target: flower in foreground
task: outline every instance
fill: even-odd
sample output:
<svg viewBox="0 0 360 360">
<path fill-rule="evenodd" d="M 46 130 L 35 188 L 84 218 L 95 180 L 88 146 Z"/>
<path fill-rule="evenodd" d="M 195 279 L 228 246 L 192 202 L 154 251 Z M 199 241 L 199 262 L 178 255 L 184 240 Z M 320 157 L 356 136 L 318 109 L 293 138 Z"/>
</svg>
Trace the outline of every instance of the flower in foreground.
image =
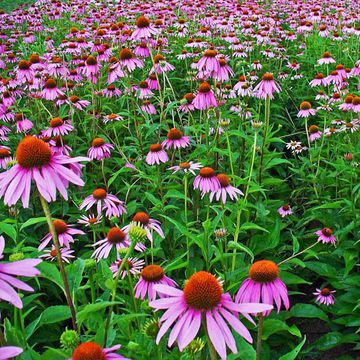
<svg viewBox="0 0 360 360">
<path fill-rule="evenodd" d="M 169 158 L 167 154 L 163 149 L 161 144 L 152 144 L 147 155 L 145 160 L 147 164 L 151 165 L 163 163 L 168 162 Z"/>
<path fill-rule="evenodd" d="M 97 160 L 101 160 L 105 158 L 109 158 L 110 157 L 110 153 L 114 146 L 105 142 L 102 138 L 96 138 L 92 140 L 92 145 L 89 149 L 87 154 L 90 159 L 92 160 L 96 159 Z"/>
<path fill-rule="evenodd" d="M 39 259 L 26 259 L 24 260 L 16 261 L 9 263 L 0 263 L 0 299 L 7 301 L 19 309 L 23 307 L 20 297 L 13 287 L 26 291 L 33 291 L 33 288 L 17 278 L 19 276 L 30 277 L 34 277 L 40 274 L 39 270 L 34 267 L 43 261 Z M 0 259 L 4 258 L 3 257 L 3 253 L 5 246 L 5 240 L 3 236 L 0 236 Z"/>
<path fill-rule="evenodd" d="M 285 218 L 284 217 L 292 214 L 292 210 L 290 206 L 291 205 L 286 204 L 282 206 L 278 209 L 278 213 L 282 216 L 281 217 Z"/>
<path fill-rule="evenodd" d="M 172 346 L 176 339 L 181 352 L 195 338 L 199 331 L 203 319 L 210 340 L 221 359 L 226 359 L 226 346 L 228 346 L 233 353 L 237 353 L 237 347 L 234 337 L 231 332 L 230 327 L 251 343 L 252 339 L 250 334 L 246 327 L 241 323 L 236 313 L 244 314 L 247 318 L 251 319 L 248 314 L 270 311 L 273 307 L 270 305 L 255 303 L 249 304 L 235 304 L 228 293 L 224 293 L 221 285 L 215 276 L 205 271 L 199 271 L 191 276 L 189 280 L 187 281 L 183 290 L 178 289 L 164 285 L 157 285 L 154 287 L 157 292 L 168 297 L 152 301 L 149 305 L 157 310 L 166 310 L 160 320 L 161 326 L 157 336 L 156 343 L 158 344 L 171 325 L 175 324 L 170 333 L 168 342 L 168 346 Z"/>
<path fill-rule="evenodd" d="M 133 258 L 129 257 L 127 261 L 128 269 L 125 268 L 121 271 L 120 276 L 123 280 L 128 274 L 128 270 L 130 274 L 135 275 L 139 274 L 141 271 L 145 263 L 145 261 L 141 259 Z M 117 276 L 118 270 L 122 263 L 122 259 L 118 258 L 110 267 L 111 272 L 112 271 L 114 279 Z"/>
<path fill-rule="evenodd" d="M 67 156 L 58 154 L 53 154 L 48 144 L 42 140 L 31 136 L 27 136 L 20 141 L 16 151 L 16 159 L 18 163 L 6 171 L 0 174 L 0 197 L 4 197 L 4 203 L 7 205 L 13 205 L 21 198 L 24 209 L 29 206 L 30 193 L 31 189 L 31 182 L 34 181 L 40 194 L 44 197 L 47 202 L 55 201 L 57 189 L 66 201 L 68 197 L 67 189 L 70 182 L 83 187 L 84 183 L 81 178 L 65 165 L 78 164 L 79 161 L 87 161 L 88 159 L 84 157 L 71 158 Z"/>
<path fill-rule="evenodd" d="M 322 229 L 315 232 L 316 235 L 318 235 L 318 242 L 335 244 L 336 243 L 336 239 L 331 228 L 326 227 Z"/>
<path fill-rule="evenodd" d="M 288 292 L 286 286 L 280 278 L 278 266 L 274 262 L 267 260 L 260 260 L 251 265 L 249 272 L 249 277 L 242 284 L 237 294 L 235 299 L 237 303 L 262 302 L 260 303 L 271 304 L 275 303 L 279 313 L 282 303 L 287 311 L 290 306 L 288 296 Z M 267 317 L 270 313 L 269 310 L 262 314 Z"/>
<path fill-rule="evenodd" d="M 0 347 L 0 360 L 7 360 L 13 358 L 17 356 L 23 352 L 23 349 L 18 347 L 10 346 L 6 346 L 4 347 Z"/>
<path fill-rule="evenodd" d="M 69 225 L 64 221 L 59 219 L 55 219 L 53 223 L 59 242 L 61 246 L 64 246 L 69 249 L 70 247 L 70 243 L 74 243 L 74 240 L 73 235 L 84 235 L 85 233 L 81 230 L 76 229 L 75 230 L 74 225 Z M 46 247 L 52 239 L 53 238 L 51 233 L 49 230 L 49 232 L 41 241 L 43 242 L 39 245 L 38 250 L 40 251 Z"/>
<path fill-rule="evenodd" d="M 198 189 L 204 194 L 210 192 L 217 192 L 221 187 L 220 183 L 216 175 L 215 176 L 215 171 L 210 167 L 204 167 L 200 169 L 199 174 L 195 179 L 194 182 L 194 189 Z"/>
<path fill-rule="evenodd" d="M 126 213 L 125 204 L 124 202 L 120 200 L 114 195 L 108 193 L 104 188 L 98 188 L 93 191 L 92 195 L 86 197 L 82 203 L 79 208 L 80 210 L 85 208 L 87 212 L 92 206 L 96 204 L 98 216 L 101 216 L 102 211 L 106 211 L 105 214 L 108 218 L 115 216 L 120 217 L 124 213 Z"/>
<path fill-rule="evenodd" d="M 146 232 L 146 236 L 151 243 L 153 240 L 153 236 L 152 231 L 155 231 L 161 238 L 165 238 L 165 236 L 163 230 L 162 230 L 160 221 L 150 218 L 148 214 L 144 212 L 137 212 L 133 217 L 132 221 L 136 223 L 138 223 L 143 227 Z M 123 231 L 127 233 L 130 231 L 131 225 L 132 224 L 130 224 L 123 227 Z"/>
<path fill-rule="evenodd" d="M 170 278 L 166 276 L 162 267 L 158 265 L 147 265 L 141 272 L 141 276 L 134 288 L 135 292 L 135 297 L 143 300 L 147 297 L 151 301 L 155 300 L 157 295 L 157 291 L 155 290 L 154 286 L 158 284 L 163 285 L 170 287 L 176 287 L 176 282 Z M 160 298 L 166 297 L 163 294 L 159 293 Z"/>
<path fill-rule="evenodd" d="M 63 262 L 70 263 L 71 259 L 75 258 L 74 254 L 73 256 L 74 250 L 71 250 L 65 247 L 66 248 L 61 248 L 60 251 L 61 258 Z M 53 245 L 51 250 L 44 250 L 45 254 L 44 254 L 38 257 L 46 260 L 55 261 L 57 260 L 57 252 L 55 246 Z"/>
<path fill-rule="evenodd" d="M 189 146 L 190 144 L 190 140 L 189 136 L 183 136 L 183 133 L 179 130 L 175 128 L 171 128 L 173 129 L 170 129 L 167 135 L 167 139 L 162 142 L 162 146 L 167 149 L 169 149 L 173 148 L 174 150 L 178 148 L 185 148 Z"/>
<path fill-rule="evenodd" d="M 337 291 L 333 290 L 332 291 L 328 288 L 324 287 L 326 288 L 318 289 L 317 287 L 316 292 L 312 293 L 317 296 L 316 297 L 315 301 L 319 303 L 320 304 L 324 304 L 328 306 L 334 304 L 335 300 L 334 296 L 332 294 L 336 292 Z"/>
<path fill-rule="evenodd" d="M 210 192 L 210 203 L 211 201 L 212 203 L 214 196 L 218 202 L 221 198 L 221 200 L 224 205 L 226 202 L 227 196 L 229 196 L 231 200 L 237 200 L 238 196 L 238 194 L 240 195 L 244 195 L 242 191 L 231 185 L 228 176 L 224 174 L 219 174 L 216 176 L 220 184 L 220 188 L 218 190 Z M 203 193 L 204 196 L 207 193 Z"/>
<path fill-rule="evenodd" d="M 119 349 L 120 349 L 121 345 L 116 345 L 110 348 L 103 348 L 96 343 L 92 342 L 85 342 L 78 346 L 74 351 L 71 358 L 67 360 L 126 360 L 130 360 L 114 352 Z"/>
<path fill-rule="evenodd" d="M 269 73 L 265 73 L 267 74 L 264 74 L 260 83 L 255 87 L 253 91 L 256 96 L 257 97 L 261 99 L 265 99 L 269 97 L 271 99 L 273 98 L 273 94 L 275 93 L 279 93 L 281 91 L 281 87 L 276 83 L 274 79 L 273 74 Z"/>
<path fill-rule="evenodd" d="M 310 116 L 311 115 L 315 115 L 316 111 L 315 110 L 311 108 L 311 106 L 310 102 L 304 101 L 300 104 L 300 110 L 297 115 L 297 117 L 302 117 L 306 118 Z"/>
</svg>

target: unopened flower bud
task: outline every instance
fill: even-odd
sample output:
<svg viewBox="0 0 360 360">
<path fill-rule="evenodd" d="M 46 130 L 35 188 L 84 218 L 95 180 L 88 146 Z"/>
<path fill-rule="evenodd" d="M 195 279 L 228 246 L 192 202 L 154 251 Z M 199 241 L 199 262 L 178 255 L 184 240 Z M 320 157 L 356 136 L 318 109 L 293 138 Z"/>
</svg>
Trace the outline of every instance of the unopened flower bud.
<svg viewBox="0 0 360 360">
<path fill-rule="evenodd" d="M 75 349 L 80 343 L 80 338 L 77 332 L 73 330 L 68 330 L 66 329 L 62 334 L 60 338 L 60 342 L 62 347 L 66 349 L 71 350 Z"/>
<path fill-rule="evenodd" d="M 24 259 L 25 257 L 23 253 L 19 252 L 20 253 L 15 253 L 10 255 L 9 257 L 9 261 L 11 262 L 20 261 Z"/>
</svg>

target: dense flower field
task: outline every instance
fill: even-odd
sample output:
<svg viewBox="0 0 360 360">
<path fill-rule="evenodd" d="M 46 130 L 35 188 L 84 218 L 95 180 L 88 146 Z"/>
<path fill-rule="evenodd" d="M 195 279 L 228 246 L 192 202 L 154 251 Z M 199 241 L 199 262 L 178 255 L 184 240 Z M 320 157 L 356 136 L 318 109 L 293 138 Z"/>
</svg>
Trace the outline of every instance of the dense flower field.
<svg viewBox="0 0 360 360">
<path fill-rule="evenodd" d="M 360 6 L 356 0 L 246 0 L 242 1 L 166 0 L 158 1 L 96 0 L 38 0 L 32 5 L 23 5 L 9 13 L 0 11 L 0 360 L 16 358 L 24 360 L 207 359 L 277 360 L 310 359 L 358 359 L 360 349 L 360 281 L 359 264 L 360 232 Z"/>
</svg>

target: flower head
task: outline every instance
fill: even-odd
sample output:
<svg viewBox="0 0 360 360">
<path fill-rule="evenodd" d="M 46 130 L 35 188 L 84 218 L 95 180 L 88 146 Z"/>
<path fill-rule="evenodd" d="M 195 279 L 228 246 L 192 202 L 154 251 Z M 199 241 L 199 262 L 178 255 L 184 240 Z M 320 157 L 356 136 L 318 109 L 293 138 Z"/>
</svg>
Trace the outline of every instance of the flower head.
<svg viewBox="0 0 360 360">
<path fill-rule="evenodd" d="M 190 140 L 189 136 L 184 136 L 182 132 L 179 130 L 175 128 L 171 128 L 168 132 L 167 137 L 167 139 L 162 142 L 162 146 L 167 149 L 171 149 L 171 148 L 175 149 L 180 148 L 185 148 L 189 146 L 190 144 Z"/>
<path fill-rule="evenodd" d="M 324 243 L 329 243 L 334 244 L 336 243 L 336 239 L 331 228 L 326 227 L 322 229 L 315 232 L 316 235 L 318 235 L 318 241 Z"/>
<path fill-rule="evenodd" d="M 71 358 L 67 360 L 130 360 L 114 352 L 119 349 L 120 349 L 121 345 L 116 345 L 110 348 L 103 348 L 96 343 L 92 342 L 86 342 L 79 345 L 74 351 Z"/>
<path fill-rule="evenodd" d="M 319 304 L 323 304 L 328 306 L 334 304 L 335 300 L 334 296 L 332 294 L 336 292 L 337 291 L 333 290 L 331 291 L 329 288 L 325 287 L 321 289 L 318 289 L 317 287 L 316 292 L 312 293 L 317 296 L 315 301 L 319 303 Z"/>
</svg>

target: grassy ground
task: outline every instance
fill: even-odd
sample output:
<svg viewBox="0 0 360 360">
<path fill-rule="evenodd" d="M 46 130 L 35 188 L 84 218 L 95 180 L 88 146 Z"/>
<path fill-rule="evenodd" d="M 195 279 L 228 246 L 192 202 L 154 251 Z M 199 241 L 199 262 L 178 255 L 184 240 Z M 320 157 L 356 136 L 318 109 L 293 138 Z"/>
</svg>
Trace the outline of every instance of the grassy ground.
<svg viewBox="0 0 360 360">
<path fill-rule="evenodd" d="M 12 11 L 12 10 L 21 4 L 34 2 L 30 0 L 26 1 L 22 0 L 0 0 L 0 9 L 2 9 L 8 12 Z"/>
</svg>

